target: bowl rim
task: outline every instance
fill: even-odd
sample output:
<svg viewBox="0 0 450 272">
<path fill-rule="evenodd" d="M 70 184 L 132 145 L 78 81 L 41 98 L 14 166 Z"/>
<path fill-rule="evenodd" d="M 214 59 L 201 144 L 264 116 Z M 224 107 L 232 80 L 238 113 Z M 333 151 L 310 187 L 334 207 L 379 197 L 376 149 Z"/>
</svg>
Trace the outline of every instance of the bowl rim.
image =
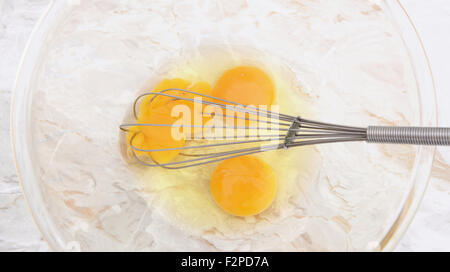
<svg viewBox="0 0 450 272">
<path fill-rule="evenodd" d="M 56 251 L 56 247 L 53 245 L 45 234 L 41 226 L 33 209 L 32 208 L 24 186 L 24 182 L 22 176 L 19 166 L 16 145 L 14 125 L 15 119 L 14 111 L 17 98 L 19 80 L 20 80 L 24 65 L 28 56 L 31 45 L 35 41 L 35 37 L 42 24 L 43 24 L 54 5 L 55 1 L 51 0 L 41 16 L 34 27 L 28 39 L 25 47 L 23 51 L 21 59 L 16 73 L 16 76 L 12 91 L 11 103 L 10 116 L 10 129 L 11 143 L 13 154 L 13 158 L 19 181 L 19 182 L 26 204 L 34 222 L 42 236 L 45 241 L 52 251 Z"/>
<path fill-rule="evenodd" d="M 435 160 L 437 147 L 432 147 L 432 157 L 431 164 L 428 171 L 424 185 L 421 191 L 414 201 L 411 199 L 414 192 L 410 192 L 408 197 L 404 200 L 404 205 L 398 216 L 385 236 L 380 242 L 380 251 L 394 251 L 408 229 L 416 215 L 426 193 L 431 179 L 431 173 Z M 395 0 L 393 3 L 399 8 L 410 26 L 419 44 L 421 53 L 424 57 L 427 73 L 430 78 L 431 88 L 433 92 L 433 97 L 432 97 L 434 106 L 433 115 L 433 121 L 434 125 L 438 126 L 438 110 L 439 106 L 437 98 L 437 94 L 436 83 L 433 72 L 432 65 L 422 38 L 412 18 L 403 4 L 401 0 Z M 387 0 L 383 0 L 384 3 L 391 8 Z M 394 19 L 398 21 L 399 17 Z M 408 210 L 412 210 L 409 213 Z"/>
<path fill-rule="evenodd" d="M 35 38 L 57 2 L 56 0 L 50 0 L 50 2 L 34 27 L 29 37 L 25 47 L 16 73 L 16 77 L 13 85 L 12 92 L 10 114 L 10 133 L 13 158 L 21 189 L 24 196 L 25 202 L 36 226 L 49 247 L 51 251 L 65 250 L 64 248 L 55 244 L 45 233 L 41 224 L 37 217 L 36 213 L 31 206 L 30 200 L 25 188 L 23 175 L 20 170 L 18 155 L 17 144 L 14 127 L 16 120 L 14 112 L 17 99 L 20 80 L 22 77 L 24 67 L 30 53 L 30 48 L 36 43 L 40 43 L 43 41 L 37 41 Z M 411 196 L 405 200 L 406 204 L 411 211 L 402 214 L 405 208 L 402 208 L 400 213 L 384 237 L 379 243 L 375 249 L 377 251 L 393 251 L 396 247 L 412 222 L 420 206 L 429 185 L 431 176 L 431 169 L 435 159 L 436 148 L 434 148 L 432 154 L 431 165 L 423 188 L 420 193 L 416 198 L 413 203 L 409 203 Z M 414 32 L 426 63 L 426 69 L 431 81 L 431 85 L 434 96 L 433 99 L 434 104 L 433 119 L 434 123 L 438 125 L 438 104 L 436 86 L 431 64 L 429 57 L 421 36 L 413 20 L 404 6 L 401 0 L 396 0 L 388 4 L 388 0 L 383 0 L 386 6 L 395 5 L 400 9 Z"/>
</svg>

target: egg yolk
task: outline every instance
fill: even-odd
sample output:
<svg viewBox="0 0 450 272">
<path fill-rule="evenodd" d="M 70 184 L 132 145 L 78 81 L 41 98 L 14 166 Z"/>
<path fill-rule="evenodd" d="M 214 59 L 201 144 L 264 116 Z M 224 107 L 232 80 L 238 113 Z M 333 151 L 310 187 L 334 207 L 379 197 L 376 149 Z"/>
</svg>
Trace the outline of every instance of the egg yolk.
<svg viewBox="0 0 450 272">
<path fill-rule="evenodd" d="M 185 142 L 184 138 L 177 140 L 172 135 L 172 126 L 164 126 L 160 127 L 156 126 L 143 126 L 139 128 L 145 136 L 143 144 L 148 149 L 156 149 L 179 148 L 183 147 Z M 138 123 L 151 124 L 165 124 L 172 125 L 178 118 L 171 117 L 171 107 L 167 107 L 172 104 L 167 104 L 167 106 L 163 106 L 153 109 L 152 110 L 150 115 L 144 117 L 138 121 Z M 168 163 L 174 159 L 180 152 L 180 150 L 169 150 L 167 151 L 156 151 L 148 152 L 154 161 L 160 164 Z"/>
<path fill-rule="evenodd" d="M 166 96 L 160 95 L 147 95 L 142 99 L 139 110 L 138 119 L 150 115 L 151 111 L 157 108 L 162 106 L 166 106 L 167 102 L 175 100 L 174 98 Z M 159 92 L 168 89 L 186 89 L 190 86 L 190 82 L 186 80 L 178 78 L 173 79 L 165 79 L 160 82 L 153 88 L 152 92 Z M 187 96 L 187 93 L 185 92 L 174 90 L 170 90 L 163 93 L 165 94 L 177 96 Z"/>
<path fill-rule="evenodd" d="M 136 127 L 132 127 L 128 129 L 127 138 L 127 144 L 129 145 L 131 140 L 132 140 L 133 146 L 137 147 L 141 149 L 150 149 L 150 148 L 146 141 L 145 135 Z M 138 155 L 142 155 L 146 154 L 145 152 L 137 150 L 133 151 Z"/>
<path fill-rule="evenodd" d="M 266 73 L 257 67 L 245 66 L 239 66 L 226 71 L 218 80 L 213 90 L 213 96 L 246 105 L 260 106 L 264 105 L 268 107 L 273 104 L 274 96 L 274 86 L 272 81 Z"/>
<path fill-rule="evenodd" d="M 238 216 L 248 216 L 255 215 L 265 210 L 274 200 L 277 186 L 274 174 L 270 166 L 257 158 L 252 156 L 244 156 L 226 160 L 220 163 L 211 176 L 210 186 L 212 194 L 218 206 L 230 214 Z"/>
<path fill-rule="evenodd" d="M 157 95 L 148 95 L 143 98 L 140 105 L 137 121 L 138 124 L 163 124 L 172 125 L 181 117 L 172 117 L 171 114 L 174 107 L 178 105 L 186 105 L 189 109 L 191 113 L 191 123 L 194 124 L 195 116 L 194 103 L 192 102 L 167 96 Z M 138 148 L 147 150 L 156 149 L 181 148 L 185 143 L 185 139 L 174 139 L 171 126 L 140 126 L 130 129 L 127 135 L 128 144 L 134 135 L 133 146 Z M 165 79 L 158 83 L 153 90 L 153 92 L 158 92 L 163 90 L 177 88 L 175 89 L 191 90 L 203 94 L 211 94 L 211 86 L 205 82 L 199 82 L 193 85 L 188 81 L 178 78 L 176 79 Z M 156 163 L 163 164 L 171 162 L 180 152 L 180 150 L 169 150 L 167 151 L 155 151 L 149 152 L 135 151 L 137 155 L 149 154 Z M 197 95 L 183 91 L 175 90 L 171 90 L 163 93 L 184 98 L 194 99 Z"/>
</svg>

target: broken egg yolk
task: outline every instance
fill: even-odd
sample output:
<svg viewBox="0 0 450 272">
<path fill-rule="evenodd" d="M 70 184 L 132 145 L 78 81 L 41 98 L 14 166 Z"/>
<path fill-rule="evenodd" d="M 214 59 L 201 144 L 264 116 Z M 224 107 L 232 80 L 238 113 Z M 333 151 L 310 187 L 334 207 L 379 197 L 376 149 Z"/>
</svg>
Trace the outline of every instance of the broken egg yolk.
<svg viewBox="0 0 450 272">
<path fill-rule="evenodd" d="M 151 149 L 153 150 L 158 149 L 179 148 L 183 147 L 185 142 L 184 138 L 176 139 L 172 136 L 172 126 L 143 126 L 139 128 L 144 136 L 143 144 L 147 149 Z M 153 109 L 149 115 L 139 119 L 139 122 L 147 124 L 157 124 L 172 125 L 178 118 L 171 117 L 171 103 L 168 103 L 167 106 L 163 106 Z M 166 151 L 153 151 L 148 153 L 154 161 L 160 164 L 170 163 L 180 152 L 180 150 L 170 150 Z"/>
<path fill-rule="evenodd" d="M 268 75 L 262 70 L 256 67 L 248 66 L 240 66 L 231 69 L 222 74 L 218 80 L 213 90 L 213 96 L 246 105 L 261 106 L 265 106 L 269 107 L 272 105 L 274 98 L 274 86 L 272 81 Z"/>
<path fill-rule="evenodd" d="M 191 124 L 194 122 L 195 107 L 193 102 L 162 95 L 147 95 L 142 100 L 139 109 L 137 123 L 142 124 L 168 125 L 170 126 L 140 126 L 130 129 L 127 135 L 128 144 L 132 138 L 132 143 L 134 147 L 147 150 L 179 148 L 184 146 L 186 139 L 175 139 L 172 134 L 172 126 L 180 117 L 172 117 L 172 111 L 176 105 L 184 105 L 188 107 L 191 114 Z M 158 92 L 169 89 L 177 89 L 190 90 L 204 94 L 211 94 L 211 86 L 207 83 L 202 81 L 192 85 L 190 82 L 183 79 L 175 78 L 177 79 L 167 79 L 163 80 L 156 85 L 152 92 Z M 154 151 L 147 152 L 138 150 L 134 152 L 138 155 L 148 154 L 156 163 L 163 164 L 171 162 L 180 152 L 180 150 Z M 188 92 L 177 90 L 170 90 L 163 93 L 184 98 L 194 99 L 197 95 Z"/>
<path fill-rule="evenodd" d="M 270 166 L 254 156 L 244 156 L 226 160 L 220 163 L 211 176 L 210 186 L 213 197 L 220 208 L 233 215 L 238 216 L 248 216 L 255 215 L 265 210 L 274 200 L 277 186 L 275 176 Z"/>
</svg>

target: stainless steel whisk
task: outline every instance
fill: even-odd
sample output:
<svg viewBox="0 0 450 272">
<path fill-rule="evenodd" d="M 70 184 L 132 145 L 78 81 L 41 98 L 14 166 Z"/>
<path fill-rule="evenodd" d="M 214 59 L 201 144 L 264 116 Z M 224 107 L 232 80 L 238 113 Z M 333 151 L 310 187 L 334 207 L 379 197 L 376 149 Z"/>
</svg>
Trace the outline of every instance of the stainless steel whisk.
<svg viewBox="0 0 450 272">
<path fill-rule="evenodd" d="M 214 140 L 214 138 L 202 136 L 200 140 L 193 140 L 190 144 L 177 148 L 153 149 L 141 149 L 132 144 L 137 132 L 132 136 L 129 145 L 134 158 L 142 165 L 154 167 L 161 167 L 169 169 L 179 169 L 207 164 L 246 155 L 250 155 L 272 150 L 288 149 L 293 147 L 328 143 L 360 141 L 371 143 L 426 145 L 450 145 L 450 128 L 426 127 L 403 127 L 381 126 L 370 126 L 366 128 L 340 125 L 320 122 L 278 113 L 195 92 L 182 89 L 172 88 L 157 92 L 150 92 L 142 94 L 136 98 L 133 109 L 135 118 L 137 119 L 137 104 L 144 96 L 153 96 L 148 103 L 152 103 L 157 96 L 164 96 L 176 100 L 182 100 L 205 105 L 210 105 L 226 110 L 231 104 L 236 112 L 242 111 L 251 116 L 265 117 L 265 120 L 257 120 L 250 117 L 243 117 L 222 115 L 226 118 L 242 119 L 246 121 L 258 121 L 268 125 L 275 126 L 276 133 L 263 135 L 251 134 L 239 135 L 232 138 L 226 138 L 227 142 L 213 143 L 203 143 L 208 140 Z M 180 157 L 185 158 L 162 164 L 144 161 L 137 155 L 135 151 L 148 152 L 161 152 L 175 150 L 181 151 Z M 131 127 L 172 127 L 174 124 L 152 124 L 130 123 L 120 125 L 120 130 L 127 131 Z M 179 91 L 192 94 L 206 99 L 195 99 L 169 94 L 168 91 Z M 260 129 L 260 127 L 252 127 L 247 125 L 243 127 L 235 127 L 235 129 L 254 130 Z M 218 129 L 228 127 L 214 127 Z M 199 126 L 189 125 L 194 128 Z M 241 148 L 242 144 L 246 146 Z"/>
</svg>

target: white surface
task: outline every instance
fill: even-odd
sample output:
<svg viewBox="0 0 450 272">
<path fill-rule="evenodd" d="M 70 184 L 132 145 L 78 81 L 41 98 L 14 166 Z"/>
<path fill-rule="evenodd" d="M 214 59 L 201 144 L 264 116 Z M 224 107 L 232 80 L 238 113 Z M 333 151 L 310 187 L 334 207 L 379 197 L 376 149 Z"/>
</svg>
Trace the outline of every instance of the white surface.
<svg viewBox="0 0 450 272">
<path fill-rule="evenodd" d="M 11 91 L 19 60 L 28 37 L 35 23 L 44 10 L 49 0 L 0 0 L 0 59 L 0 148 L 1 152 L 0 157 L 0 251 L 22 251 L 49 250 L 32 220 L 20 188 L 11 153 L 9 129 L 9 115 Z M 396 250 L 403 251 L 428 251 L 433 250 L 450 251 L 450 186 L 450 148 L 439 148 L 440 152 L 437 157 L 430 186 L 419 211 L 410 228 Z M 450 101 L 450 72 L 450 54 L 448 50 L 450 46 L 450 39 L 448 32 L 450 25 L 450 0 L 432 0 L 428 1 L 412 0 L 403 1 L 423 38 L 432 63 L 438 91 L 439 108 L 439 121 L 441 125 L 450 126 L 450 109 L 446 106 Z"/>
</svg>

